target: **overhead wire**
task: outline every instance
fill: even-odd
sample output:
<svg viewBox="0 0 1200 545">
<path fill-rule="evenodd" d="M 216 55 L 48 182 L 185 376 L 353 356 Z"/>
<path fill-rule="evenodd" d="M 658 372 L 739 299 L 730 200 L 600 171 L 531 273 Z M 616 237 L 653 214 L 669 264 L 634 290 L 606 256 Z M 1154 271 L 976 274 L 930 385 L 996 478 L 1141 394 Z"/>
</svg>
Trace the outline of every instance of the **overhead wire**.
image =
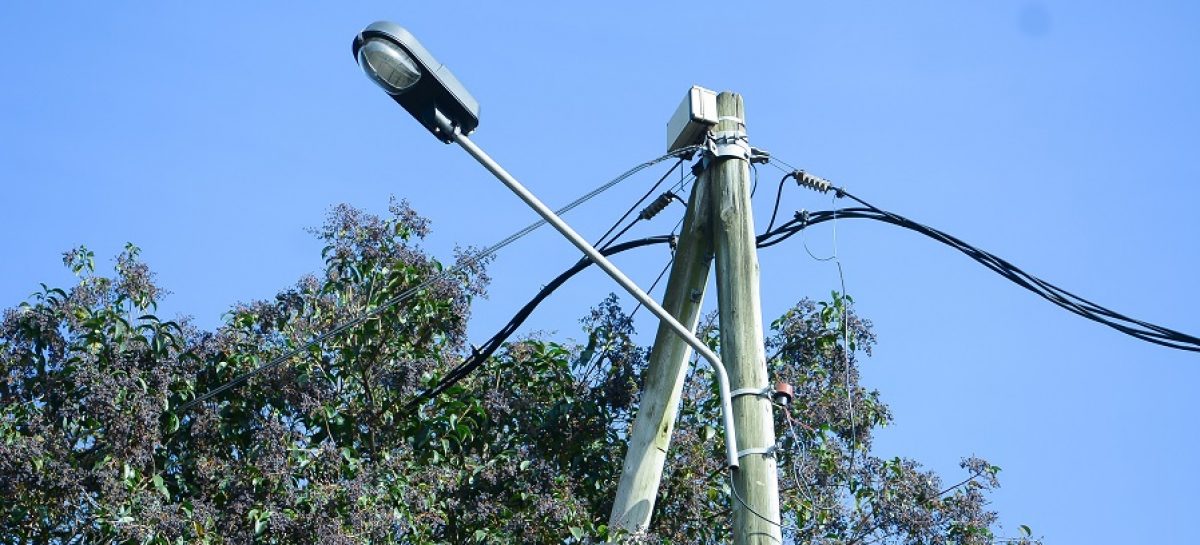
<svg viewBox="0 0 1200 545">
<path fill-rule="evenodd" d="M 889 222 L 919 232 L 962 251 L 981 263 L 1016 283 L 1069 311 L 1140 339 L 1168 347 L 1192 351 L 1200 351 L 1200 338 L 1118 313 L 1023 271 L 1002 258 L 974 247 L 946 233 L 921 224 L 899 215 L 879 209 L 858 197 L 843 190 L 838 191 L 885 218 Z"/>
<path fill-rule="evenodd" d="M 740 495 L 737 490 L 734 479 L 734 475 L 738 469 L 730 467 L 729 476 L 729 484 L 732 497 L 749 512 L 758 518 L 774 526 L 784 529 L 800 530 L 799 529 L 786 526 L 780 522 L 772 519 L 761 513 L 749 505 Z"/>
<path fill-rule="evenodd" d="M 1171 348 L 1189 351 L 1200 351 L 1200 338 L 1159 325 L 1132 318 L 1086 299 L 1039 278 L 995 255 L 980 249 L 944 232 L 891 212 L 884 211 L 839 188 L 839 192 L 865 206 L 822 211 L 812 213 L 801 211 L 792 220 L 769 232 L 759 235 L 759 248 L 765 248 L 780 243 L 810 226 L 837 218 L 850 219 L 870 219 L 898 226 L 921 234 L 956 249 L 1004 278 L 1065 310 L 1141 340 Z"/>
<path fill-rule="evenodd" d="M 765 231 L 770 232 L 775 223 L 780 206 L 784 187 L 787 181 L 792 178 L 792 172 L 788 170 L 779 181 L 774 204 L 771 216 L 766 228 Z"/>
<path fill-rule="evenodd" d="M 516 330 L 528 317 L 539 304 L 568 280 L 593 263 L 585 257 L 545 285 L 527 304 L 520 309 L 508 323 L 480 347 L 473 350 L 469 358 L 446 374 L 434 385 L 428 388 L 407 404 L 410 409 L 446 391 L 484 363 Z M 674 239 L 674 235 L 661 235 L 608 246 L 600 250 L 603 255 L 607 256 L 651 244 L 669 243 Z M 756 237 L 761 248 L 763 241 L 768 240 L 773 236 L 786 235 L 787 229 L 795 229 L 794 220 L 774 231 Z"/>
<path fill-rule="evenodd" d="M 469 358 L 451 370 L 435 384 L 419 394 L 406 405 L 410 409 L 415 408 L 423 402 L 433 398 L 450 388 L 487 361 L 524 322 L 537 306 L 568 280 L 592 264 L 591 260 L 583 258 L 544 286 L 530 301 L 517 312 L 509 322 L 483 344 L 473 350 Z M 676 225 L 671 234 L 639 239 L 625 243 L 616 243 L 625 232 L 639 221 L 646 219 L 640 215 L 624 228 L 599 249 L 602 255 L 608 256 L 651 244 L 672 243 L 676 239 L 675 232 L 682 223 L 682 218 Z M 652 291 L 668 269 L 673 260 L 668 261 L 648 291 Z M 681 188 L 686 186 L 687 175 L 676 186 Z M 640 304 L 629 314 L 630 318 L 640 309 Z M 674 190 L 669 190 L 666 194 L 673 194 Z"/>
<path fill-rule="evenodd" d="M 848 478 L 852 478 L 857 446 L 857 425 L 853 399 L 850 360 L 851 343 L 849 338 L 848 323 L 849 302 L 847 296 L 844 269 L 838 255 L 836 209 L 833 214 L 832 240 L 833 244 L 832 254 L 827 257 L 817 257 L 808 246 L 806 236 L 801 232 L 802 245 L 809 257 L 820 262 L 834 261 L 837 268 L 841 291 L 842 307 L 839 311 L 843 341 L 844 388 L 846 392 L 847 410 L 850 422 L 852 440 L 850 445 Z M 773 156 L 768 162 L 784 172 L 778 184 L 771 217 L 765 232 L 770 233 L 775 222 L 781 204 L 783 188 L 789 179 L 795 179 L 798 185 L 820 189 L 821 184 L 814 184 L 802 170 L 785 170 L 774 162 L 788 164 L 781 159 Z"/>
<path fill-rule="evenodd" d="M 599 248 L 603 244 L 605 239 L 635 210 L 647 199 L 651 196 L 663 182 L 684 162 L 685 158 L 680 158 L 672 167 L 672 168 L 662 175 L 656 183 L 651 186 L 651 188 L 629 207 L 621 216 L 592 246 Z M 614 240 L 620 236 L 619 234 Z"/>
<path fill-rule="evenodd" d="M 673 241 L 671 250 L 671 255 L 664 265 L 656 278 L 645 292 L 651 294 L 656 287 L 664 277 L 674 262 L 675 256 L 675 243 Z M 685 219 L 682 216 L 677 222 L 671 232 L 672 241 L 676 240 L 677 233 Z M 642 302 L 638 301 L 637 306 L 628 314 L 631 321 L 637 313 L 643 306 Z"/>
<path fill-rule="evenodd" d="M 804 242 L 805 251 L 814 259 L 821 260 L 833 259 L 837 262 L 843 297 L 846 293 L 844 274 L 840 262 L 837 258 L 836 221 L 839 217 L 873 219 L 906 228 L 922 234 L 957 249 L 1002 276 L 1064 309 L 1142 340 L 1181 350 L 1200 351 L 1200 339 L 1168 328 L 1126 316 L 1069 292 L 1026 272 L 995 255 L 970 245 L 948 234 L 893 213 L 880 209 L 840 187 L 833 187 L 827 180 L 809 176 L 793 167 L 791 172 L 786 172 L 779 184 L 771 220 L 763 234 L 757 237 L 760 249 L 777 244 L 815 224 L 834 220 L 834 253 L 828 258 L 817 258 Z M 848 197 L 861 204 L 863 208 L 836 209 L 809 214 L 805 211 L 797 212 L 794 219 L 777 229 L 772 230 L 780 205 L 783 186 L 790 177 L 795 177 L 800 184 L 822 192 L 835 190 L 835 197 Z M 847 390 L 853 437 L 857 436 L 854 426 L 853 404 L 850 390 L 848 354 L 850 347 L 847 318 L 843 307 L 842 321 L 843 354 L 846 358 Z M 754 514 L 766 522 L 779 526 L 781 525 L 753 510 L 735 494 L 735 498 Z M 854 449 L 851 445 L 849 478 L 853 478 Z M 794 477 L 804 495 L 799 474 L 793 466 Z M 815 509 L 815 500 L 806 496 Z M 795 434 L 789 415 L 789 425 Z"/>
<path fill-rule="evenodd" d="M 674 261 L 674 254 L 672 251 L 672 256 L 667 261 L 662 268 L 655 279 L 647 289 L 645 293 L 651 294 L 667 273 Z M 632 319 L 643 306 L 642 302 L 639 301 L 633 310 L 629 314 L 629 319 Z"/>
<path fill-rule="evenodd" d="M 618 240 L 623 236 L 639 222 L 651 219 L 667 207 L 672 200 L 677 201 L 687 206 L 686 202 L 676 194 L 676 187 L 684 187 L 688 178 L 692 175 L 685 175 L 681 181 L 671 188 L 660 194 L 624 227 L 609 239 L 609 235 L 625 220 L 636 207 L 646 200 L 649 193 L 641 198 L 612 226 L 598 242 L 603 241 L 606 237 L 608 241 L 594 246 L 597 248 L 603 248 Z M 652 187 L 651 194 L 663 180 L 660 179 L 659 183 Z"/>
<path fill-rule="evenodd" d="M 289 350 L 261 365 L 238 375 L 226 382 L 180 405 L 177 410 L 184 412 L 218 395 L 244 384 L 253 378 L 278 367 L 300 354 L 353 327 L 412 297 L 434 283 L 451 277 L 479 264 L 505 247 L 531 233 L 546 223 L 546 219 L 540 219 L 496 243 L 462 260 L 454 267 L 428 277 L 423 281 L 386 300 L 380 304 L 316 336 L 299 346 Z M 568 212 L 643 170 L 668 159 L 685 157 L 697 150 L 701 146 L 692 146 L 678 149 L 635 166 L 555 211 L 559 216 Z"/>
<path fill-rule="evenodd" d="M 474 349 L 469 357 L 438 380 L 436 384 L 423 391 L 406 404 L 407 408 L 412 409 L 444 392 L 456 384 L 488 360 L 519 327 L 542 302 L 567 281 L 594 263 L 589 258 L 583 258 L 548 283 L 525 305 L 494 335 L 478 348 Z M 611 245 L 599 251 L 606 257 L 619 253 L 648 245 L 669 243 L 673 237 L 665 235 L 659 235 Z"/>
</svg>

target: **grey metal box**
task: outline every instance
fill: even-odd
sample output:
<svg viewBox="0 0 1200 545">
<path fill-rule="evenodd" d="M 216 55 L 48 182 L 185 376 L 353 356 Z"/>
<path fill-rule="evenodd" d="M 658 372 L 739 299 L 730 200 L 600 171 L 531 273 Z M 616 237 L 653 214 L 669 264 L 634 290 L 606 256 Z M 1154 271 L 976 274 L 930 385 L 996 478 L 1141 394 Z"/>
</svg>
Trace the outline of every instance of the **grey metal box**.
<svg viewBox="0 0 1200 545">
<path fill-rule="evenodd" d="M 690 89 L 667 124 L 667 151 L 670 152 L 680 148 L 700 143 L 709 128 L 718 122 L 718 118 L 716 101 L 717 95 L 714 91 L 694 85 Z"/>
</svg>

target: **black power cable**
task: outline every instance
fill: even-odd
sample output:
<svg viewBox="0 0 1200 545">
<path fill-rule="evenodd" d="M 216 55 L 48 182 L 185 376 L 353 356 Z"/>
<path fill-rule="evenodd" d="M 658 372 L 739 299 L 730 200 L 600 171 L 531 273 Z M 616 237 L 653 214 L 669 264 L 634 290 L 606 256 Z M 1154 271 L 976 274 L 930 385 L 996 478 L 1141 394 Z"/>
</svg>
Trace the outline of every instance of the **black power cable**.
<svg viewBox="0 0 1200 545">
<path fill-rule="evenodd" d="M 660 178 L 647 192 L 632 205 L 627 210 L 592 246 L 600 248 L 608 236 L 613 233 L 622 222 L 640 205 L 654 193 L 658 188 L 685 160 L 681 158 L 665 173 Z M 619 234 L 608 243 L 610 244 L 621 236 Z"/>
<path fill-rule="evenodd" d="M 424 391 L 407 404 L 407 409 L 412 409 L 424 402 L 444 392 L 483 364 L 524 322 L 540 303 L 572 277 L 594 263 L 590 259 L 584 258 L 545 285 L 531 300 L 518 311 L 508 323 L 482 345 L 474 349 L 467 359 L 450 371 L 435 384 Z M 636 248 L 655 244 L 670 243 L 674 240 L 674 235 L 659 235 L 604 247 L 598 251 L 605 257 Z M 796 220 L 792 220 L 775 231 L 758 236 L 759 247 L 763 247 L 763 241 L 775 236 L 782 236 L 781 240 L 770 243 L 775 244 L 803 228 L 797 226 Z"/>
<path fill-rule="evenodd" d="M 874 206 L 842 189 L 836 189 L 839 193 L 860 203 L 864 206 L 809 213 L 800 211 L 795 218 L 776 229 L 759 236 L 759 247 L 769 247 L 785 240 L 807 227 L 837 218 L 850 219 L 870 219 L 898 226 L 919 233 L 958 250 L 1001 276 L 1047 300 L 1063 309 L 1141 340 L 1167 347 L 1189 351 L 1200 351 L 1200 338 L 1158 325 L 1132 318 L 1086 299 L 1028 273 L 1007 261 L 944 232 Z"/>
<path fill-rule="evenodd" d="M 448 278 L 480 263 L 508 245 L 525 236 L 547 223 L 545 219 L 539 220 L 463 260 L 455 267 L 430 276 L 423 281 L 376 306 L 326 331 L 272 359 L 266 363 L 242 373 L 230 380 L 178 406 L 177 410 L 182 413 L 222 393 L 242 385 L 259 375 L 283 365 L 293 358 L 353 327 L 412 297 L 435 282 Z M 555 211 L 560 216 L 588 201 L 644 169 L 671 158 L 680 159 L 668 173 L 673 172 L 686 157 L 700 148 L 700 146 L 689 146 L 674 150 L 668 153 L 637 165 Z M 665 174 L 647 194 L 633 206 L 626 216 L 660 184 L 667 178 Z"/>
<path fill-rule="evenodd" d="M 468 358 L 449 372 L 433 386 L 421 393 L 407 404 L 407 408 L 411 409 L 445 391 L 472 372 L 490 358 L 530 315 L 536 307 L 565 282 L 593 263 L 589 258 L 583 258 L 543 287 L 505 326 L 482 345 L 474 348 Z M 602 255 L 607 256 L 647 245 L 674 242 L 674 235 L 664 235 L 645 238 L 619 244 L 613 244 L 640 221 L 651 219 L 665 208 L 673 199 L 687 206 L 687 202 L 670 190 L 660 195 L 639 213 L 636 218 L 609 239 L 614 230 L 665 181 L 684 161 L 680 159 L 598 239 L 595 246 Z M 662 278 L 661 272 L 655 284 Z"/>
<path fill-rule="evenodd" d="M 1133 319 L 1084 299 L 1029 274 L 995 255 L 979 249 L 943 232 L 892 213 L 881 210 L 839 188 L 838 193 L 862 203 L 864 207 L 797 213 L 793 219 L 756 237 L 757 247 L 766 248 L 784 241 L 808 227 L 836 219 L 871 219 L 899 226 L 920 233 L 960 251 L 1002 276 L 1067 310 L 1146 341 L 1183 350 L 1200 351 L 1200 339 L 1163 327 Z M 434 385 L 408 403 L 410 409 L 444 392 L 488 360 L 547 297 L 571 278 L 592 264 L 591 260 L 584 258 L 558 276 L 545 286 L 498 332 Z M 660 235 L 609 246 L 601 250 L 602 255 L 609 256 L 638 247 L 671 242 L 672 236 Z M 1144 331 L 1125 324 L 1135 324 L 1151 331 Z"/>
<path fill-rule="evenodd" d="M 793 177 L 793 173 L 789 172 L 784 175 L 779 182 L 772 213 L 768 224 L 765 230 L 766 232 L 770 232 L 776 220 L 781 201 L 782 193 L 785 184 L 788 179 Z"/>
<path fill-rule="evenodd" d="M 421 393 L 407 404 L 407 408 L 412 409 L 429 399 L 433 398 L 450 388 L 484 363 L 517 329 L 542 302 L 571 278 L 595 262 L 587 258 L 583 258 L 544 286 L 533 298 L 516 313 L 511 320 L 481 346 L 475 349 L 467 359 L 450 371 L 433 386 Z M 660 235 L 613 245 L 600 250 L 600 253 L 606 257 L 629 250 L 650 245 L 669 243 L 674 237 L 667 235 Z"/>
</svg>

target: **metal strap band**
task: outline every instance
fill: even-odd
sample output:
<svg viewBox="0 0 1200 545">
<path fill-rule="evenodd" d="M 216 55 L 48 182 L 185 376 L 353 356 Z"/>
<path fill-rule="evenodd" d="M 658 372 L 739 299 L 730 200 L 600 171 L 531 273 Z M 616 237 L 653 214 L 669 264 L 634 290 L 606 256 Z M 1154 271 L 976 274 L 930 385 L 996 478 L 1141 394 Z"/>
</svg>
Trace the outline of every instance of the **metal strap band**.
<svg viewBox="0 0 1200 545">
<path fill-rule="evenodd" d="M 753 454 L 759 454 L 770 457 L 773 457 L 778 448 L 777 444 L 769 447 L 751 448 L 738 451 L 737 455 L 739 460 L 745 456 Z"/>
<path fill-rule="evenodd" d="M 748 142 L 748 137 L 743 130 L 735 131 L 719 131 L 710 133 L 707 143 L 708 152 L 715 158 L 735 158 L 743 160 L 749 160 L 751 153 L 751 148 Z"/>
<path fill-rule="evenodd" d="M 742 388 L 734 390 L 730 393 L 730 398 L 735 398 L 746 395 L 751 395 L 763 397 L 766 397 L 770 395 L 771 391 L 770 387 L 763 387 L 761 388 Z"/>
<path fill-rule="evenodd" d="M 737 123 L 740 125 L 745 126 L 744 120 L 739 117 L 735 116 L 718 116 L 718 122 L 725 121 L 732 121 Z"/>
</svg>

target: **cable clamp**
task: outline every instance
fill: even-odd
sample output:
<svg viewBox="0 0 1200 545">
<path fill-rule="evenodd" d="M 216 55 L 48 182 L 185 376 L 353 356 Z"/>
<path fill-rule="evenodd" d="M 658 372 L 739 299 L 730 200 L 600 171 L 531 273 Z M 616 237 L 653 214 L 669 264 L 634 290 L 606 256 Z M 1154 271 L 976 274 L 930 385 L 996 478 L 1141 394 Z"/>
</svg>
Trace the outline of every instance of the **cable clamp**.
<svg viewBox="0 0 1200 545">
<path fill-rule="evenodd" d="M 730 394 L 731 399 L 747 395 L 751 395 L 761 397 L 769 397 L 773 390 L 768 386 L 765 387 L 757 388 L 740 388 L 732 391 Z"/>
<path fill-rule="evenodd" d="M 765 164 L 769 163 L 771 156 L 770 152 L 753 146 L 750 149 L 750 154 L 749 161 L 753 164 Z"/>
<path fill-rule="evenodd" d="M 742 130 L 734 131 L 718 131 L 709 133 L 706 143 L 708 154 L 714 158 L 735 158 L 748 161 L 751 156 L 751 148 L 748 142 L 748 135 Z"/>
<path fill-rule="evenodd" d="M 768 457 L 774 457 L 775 453 L 778 449 L 778 445 L 772 445 L 768 447 L 751 448 L 738 451 L 737 456 L 739 460 L 747 455 L 758 454 Z"/>
<path fill-rule="evenodd" d="M 743 127 L 745 126 L 745 122 L 742 118 L 735 116 L 718 116 L 718 123 L 722 121 L 730 121 L 734 122 Z"/>
</svg>

